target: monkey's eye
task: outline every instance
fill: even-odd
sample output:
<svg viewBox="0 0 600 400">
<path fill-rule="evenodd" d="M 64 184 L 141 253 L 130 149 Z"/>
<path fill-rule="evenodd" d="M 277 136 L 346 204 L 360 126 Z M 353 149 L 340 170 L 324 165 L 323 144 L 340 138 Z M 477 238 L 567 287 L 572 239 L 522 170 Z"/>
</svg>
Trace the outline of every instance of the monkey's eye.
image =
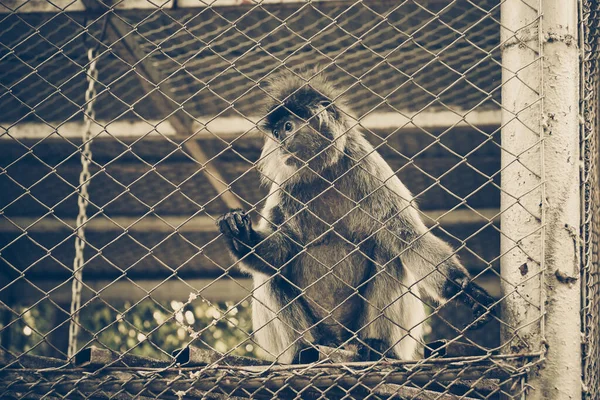
<svg viewBox="0 0 600 400">
<path fill-rule="evenodd" d="M 288 132 L 292 131 L 293 127 L 293 124 L 289 121 L 285 123 L 284 128 L 286 132 Z"/>
<path fill-rule="evenodd" d="M 279 131 L 278 129 L 274 129 L 272 132 L 276 139 L 277 138 L 278 140 L 279 136 Z"/>
</svg>

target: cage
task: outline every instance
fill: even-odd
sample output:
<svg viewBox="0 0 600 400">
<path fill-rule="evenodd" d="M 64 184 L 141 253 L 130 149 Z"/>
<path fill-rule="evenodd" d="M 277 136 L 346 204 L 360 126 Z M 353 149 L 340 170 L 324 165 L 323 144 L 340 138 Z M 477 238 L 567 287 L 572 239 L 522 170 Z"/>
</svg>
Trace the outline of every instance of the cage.
<svg viewBox="0 0 600 400">
<path fill-rule="evenodd" d="M 305 0 L 172 0 L 161 2 L 135 0 L 0 0 L 0 398 L 46 399 L 381 398 L 416 399 L 599 398 L 598 215 L 598 5 L 596 1 L 522 0 Z M 263 163 L 310 128 L 313 140 L 327 139 L 307 157 L 291 152 L 266 172 Z M 281 108 L 304 124 L 284 140 L 274 136 L 270 117 Z M 303 117 L 288 102 L 304 90 L 316 91 L 325 100 Z M 241 240 L 242 220 L 263 237 L 251 243 Z M 284 95 L 272 89 L 283 79 L 298 82 L 299 88 Z M 358 195 L 362 183 L 347 184 L 356 177 L 374 183 Z M 360 158 L 349 154 L 351 144 L 366 149 Z M 335 160 L 321 168 L 319 159 L 326 155 Z M 286 201 L 287 207 L 276 216 L 273 209 Z M 468 272 L 463 282 L 452 274 Z"/>
</svg>

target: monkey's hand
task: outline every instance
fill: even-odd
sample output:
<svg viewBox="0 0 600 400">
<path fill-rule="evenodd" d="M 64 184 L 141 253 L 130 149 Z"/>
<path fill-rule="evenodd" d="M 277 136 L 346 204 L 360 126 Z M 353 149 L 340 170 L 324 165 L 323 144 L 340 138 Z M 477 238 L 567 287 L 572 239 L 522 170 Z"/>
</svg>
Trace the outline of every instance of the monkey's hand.
<svg viewBox="0 0 600 400">
<path fill-rule="evenodd" d="M 459 298 L 468 306 L 471 308 L 474 316 L 474 322 L 470 325 L 469 329 L 478 329 L 492 320 L 494 315 L 493 306 L 496 300 L 488 294 L 487 291 L 467 277 L 455 279 L 454 283 L 462 289 L 462 292 Z"/>
<path fill-rule="evenodd" d="M 250 248 L 255 244 L 253 239 L 254 233 L 250 217 L 241 209 L 235 209 L 219 217 L 216 222 L 221 233 L 227 238 L 230 245 L 239 255 L 243 255 L 249 252 Z"/>
</svg>

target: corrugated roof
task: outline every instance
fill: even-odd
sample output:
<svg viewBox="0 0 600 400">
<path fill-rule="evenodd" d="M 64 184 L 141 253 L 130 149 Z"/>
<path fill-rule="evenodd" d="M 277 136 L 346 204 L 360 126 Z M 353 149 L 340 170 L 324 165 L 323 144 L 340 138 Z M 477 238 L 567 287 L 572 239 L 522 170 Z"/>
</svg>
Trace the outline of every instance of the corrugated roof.
<svg viewBox="0 0 600 400">
<path fill-rule="evenodd" d="M 428 109 L 468 110 L 474 107 L 497 108 L 500 94 L 499 8 L 494 0 L 479 2 L 476 7 L 468 0 L 450 2 L 325 2 L 288 4 L 284 6 L 273 4 L 250 7 L 220 7 L 161 11 L 153 10 L 121 11 L 118 16 L 128 22 L 126 36 L 138 45 L 144 58 L 158 70 L 162 79 L 160 90 L 193 118 L 216 115 L 256 115 L 256 105 L 265 95 L 259 87 L 264 78 L 279 68 L 312 68 L 318 65 L 346 92 L 359 116 L 375 110 L 387 112 Z M 105 17 L 61 13 L 8 15 L 3 21 L 5 28 L 0 35 L 1 48 L 0 99 L 3 121 L 29 120 L 64 121 L 81 117 L 81 108 L 84 104 L 86 49 L 102 40 L 100 47 L 97 112 L 98 119 L 133 118 L 159 119 L 166 116 L 166 110 L 154 106 L 140 84 L 135 72 L 114 49 L 108 50 L 112 42 L 101 34 Z"/>
</svg>

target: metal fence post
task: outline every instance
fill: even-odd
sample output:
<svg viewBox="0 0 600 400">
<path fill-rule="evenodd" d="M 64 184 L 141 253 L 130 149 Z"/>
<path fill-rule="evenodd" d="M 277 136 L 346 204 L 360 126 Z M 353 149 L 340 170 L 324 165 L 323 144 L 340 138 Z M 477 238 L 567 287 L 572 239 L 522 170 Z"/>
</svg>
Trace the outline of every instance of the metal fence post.
<svg viewBox="0 0 600 400">
<path fill-rule="evenodd" d="M 598 56 L 600 27 L 598 10 L 600 6 L 596 0 L 583 0 L 581 4 L 580 23 L 582 38 L 580 38 L 582 58 L 582 89 L 580 107 L 583 121 L 582 132 L 582 150 L 583 170 L 581 186 L 582 194 L 582 274 L 582 330 L 584 334 L 583 361 L 584 398 L 589 400 L 600 398 L 600 371 L 598 367 L 600 360 L 600 284 L 598 240 L 600 233 L 600 213 L 599 209 L 600 201 L 599 169 L 600 153 L 598 125 L 599 89 Z"/>
<path fill-rule="evenodd" d="M 504 352 L 539 351 L 544 359 L 541 368 L 530 375 L 528 398 L 541 399 L 581 399 L 581 353 L 579 263 L 579 237 L 580 203 L 579 186 L 580 170 L 578 115 L 579 93 L 579 66 L 577 0 L 527 0 L 510 0 L 502 4 L 503 80 L 502 100 L 503 104 L 501 225 L 503 234 L 501 243 L 503 288 L 507 297 L 503 305 L 503 320 L 508 323 L 503 330 Z"/>
</svg>

